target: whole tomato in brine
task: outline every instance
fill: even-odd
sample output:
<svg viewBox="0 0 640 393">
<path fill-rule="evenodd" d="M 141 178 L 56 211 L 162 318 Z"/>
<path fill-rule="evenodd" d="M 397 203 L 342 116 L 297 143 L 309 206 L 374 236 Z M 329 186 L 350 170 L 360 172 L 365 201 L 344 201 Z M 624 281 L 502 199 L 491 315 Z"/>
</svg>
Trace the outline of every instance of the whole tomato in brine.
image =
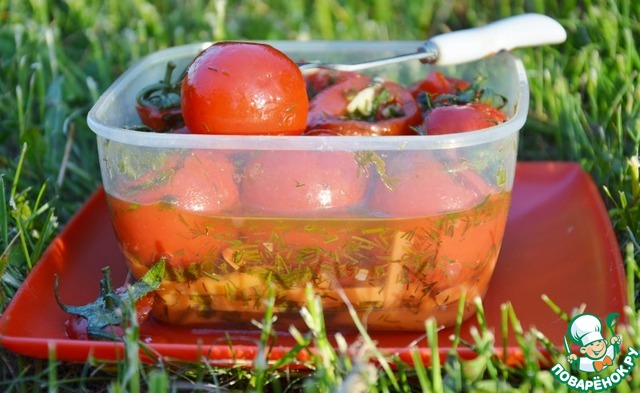
<svg viewBox="0 0 640 393">
<path fill-rule="evenodd" d="M 332 258 L 347 253 L 353 243 L 353 238 L 362 234 L 358 228 L 358 222 L 350 218 L 350 213 L 362 205 L 368 186 L 368 179 L 362 171 L 354 152 L 344 151 L 263 151 L 255 154 L 245 165 L 240 189 L 241 201 L 247 215 L 255 218 L 247 221 L 241 229 L 247 245 L 257 245 L 262 259 L 268 267 L 280 265 L 276 262 L 280 259 L 289 270 L 301 272 L 311 269 L 316 277 L 330 273 L 326 269 L 337 266 Z M 343 271 L 331 273 L 338 277 L 349 275 Z M 321 273 L 320 266 L 324 266 L 325 272 Z"/>
<path fill-rule="evenodd" d="M 230 220 L 225 220 L 222 215 L 233 210 L 239 202 L 238 190 L 234 180 L 234 166 L 223 153 L 204 151 L 191 151 L 170 171 L 164 182 L 141 192 L 145 195 L 137 195 L 138 200 L 146 202 L 138 204 L 113 198 L 108 198 L 113 223 L 116 235 L 135 275 L 139 276 L 145 271 L 145 267 L 154 264 L 160 257 L 165 257 L 169 266 L 178 267 L 214 261 L 236 234 Z"/>
<path fill-rule="evenodd" d="M 485 196 L 488 189 L 482 186 L 481 180 L 463 173 L 454 172 L 449 170 L 428 151 L 416 151 L 399 154 L 387 161 L 387 176 L 393 180 L 393 188 L 381 181 L 375 183 L 370 197 L 368 206 L 375 211 L 391 214 L 395 217 L 412 217 L 429 216 L 468 209 L 480 202 Z"/>
<path fill-rule="evenodd" d="M 336 151 L 265 151 L 258 153 L 247 162 L 244 169 L 240 190 L 240 198 L 245 208 L 262 216 L 274 214 L 287 217 L 316 216 L 331 212 L 342 212 L 361 201 L 367 188 L 367 178 L 361 173 L 361 169 L 352 152 Z"/>
</svg>

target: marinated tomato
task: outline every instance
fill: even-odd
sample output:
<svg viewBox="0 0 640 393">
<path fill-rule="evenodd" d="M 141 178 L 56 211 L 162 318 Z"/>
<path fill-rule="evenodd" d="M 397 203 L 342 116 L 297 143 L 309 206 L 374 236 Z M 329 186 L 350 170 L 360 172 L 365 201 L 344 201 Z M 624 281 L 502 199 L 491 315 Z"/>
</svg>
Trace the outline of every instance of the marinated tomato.
<svg viewBox="0 0 640 393">
<path fill-rule="evenodd" d="M 483 295 L 496 263 L 509 207 L 510 193 L 495 193 L 477 204 L 463 210 L 407 220 L 397 232 L 391 254 L 394 263 L 389 266 L 389 273 L 392 278 L 394 271 L 397 278 L 387 283 L 386 290 L 393 294 L 399 307 L 413 304 L 424 317 L 431 314 L 436 307 L 443 309 L 448 308 L 452 312 L 461 295 L 466 292 L 467 303 L 477 295 Z"/>
<path fill-rule="evenodd" d="M 473 102 L 462 105 L 456 105 L 438 106 L 427 113 L 421 128 L 426 135 L 440 135 L 454 133 L 474 131 L 491 127 L 502 123 L 508 120 L 508 116 L 493 106 L 482 102 Z"/>
<path fill-rule="evenodd" d="M 246 212 L 260 216 L 275 216 L 298 217 L 303 215 L 309 217 L 340 213 L 345 213 L 347 209 L 362 201 L 367 185 L 367 179 L 361 172 L 352 152 L 304 151 L 265 151 L 257 153 L 246 163 L 242 177 L 240 198 Z"/>
<path fill-rule="evenodd" d="M 358 75 L 345 80 L 321 91 L 310 103 L 306 134 L 312 133 L 319 128 L 325 132 L 332 132 L 338 135 L 384 136 L 393 135 L 410 135 L 416 132 L 411 128 L 418 125 L 422 118 L 421 113 L 415 100 L 408 90 L 398 83 L 389 81 L 377 82 L 366 76 Z"/>
<path fill-rule="evenodd" d="M 159 132 L 175 132 L 184 133 L 184 122 L 182 116 L 180 90 L 180 84 L 172 82 L 172 74 L 175 68 L 175 64 L 168 62 L 164 79 L 156 84 L 152 84 L 146 87 L 139 92 L 136 98 L 136 110 L 142 123 L 152 131 Z"/>
<path fill-rule="evenodd" d="M 446 76 L 438 71 L 432 70 L 425 78 L 409 86 L 409 89 L 412 95 L 417 99 L 422 94 L 428 94 L 430 99 L 432 101 L 441 95 L 455 95 L 470 87 L 470 83 L 462 79 L 454 78 Z"/>
<path fill-rule="evenodd" d="M 305 128 L 308 110 L 308 100 L 304 79 L 297 65 L 288 57 L 273 47 L 263 44 L 239 42 L 221 42 L 212 45 L 200 53 L 189 67 L 182 83 L 182 110 L 185 123 L 192 133 L 205 134 L 274 135 L 301 135 Z"/>
<path fill-rule="evenodd" d="M 306 84 L 307 90 L 307 94 L 310 100 L 314 98 L 319 93 L 329 87 L 353 77 L 360 75 L 358 73 L 352 72 L 323 69 L 314 69 L 303 74 Z"/>
<path fill-rule="evenodd" d="M 456 172 L 450 171 L 427 151 L 408 152 L 395 156 L 386 162 L 387 176 L 393 180 L 393 188 L 381 181 L 374 185 L 369 201 L 368 206 L 373 210 L 396 217 L 427 216 L 468 209 L 478 203 L 484 198 L 486 189 L 481 189 L 481 184 L 478 180 Z"/>
<path fill-rule="evenodd" d="M 133 265 L 139 267 L 133 271 L 138 277 L 149 266 L 163 256 L 170 266 L 182 266 L 214 260 L 230 239 L 234 237 L 235 231 L 231 225 L 223 226 L 212 226 L 205 216 L 219 214 L 237 207 L 239 199 L 238 191 L 234 179 L 234 167 L 224 154 L 204 151 L 191 151 L 164 182 L 141 191 L 137 198 L 148 203 L 133 204 L 110 196 L 108 200 L 112 215 L 113 225 L 123 251 Z"/>
<path fill-rule="evenodd" d="M 161 201 L 168 203 L 183 211 L 202 212 L 206 214 L 215 214 L 233 209 L 239 202 L 238 190 L 234 179 L 235 169 L 227 155 L 221 152 L 205 150 L 191 150 L 181 154 L 174 154 L 164 159 L 164 165 L 156 171 L 150 172 L 147 176 L 136 180 L 141 183 L 139 187 L 135 187 L 133 181 L 128 183 L 130 188 L 137 190 L 127 198 L 138 203 L 143 204 Z"/>
<path fill-rule="evenodd" d="M 503 234 L 509 206 L 509 194 L 494 194 L 491 198 L 475 208 L 474 214 L 464 218 L 458 222 L 450 221 L 443 221 L 440 225 L 439 237 L 435 243 L 432 239 L 423 238 L 421 243 L 415 246 L 424 253 L 432 253 L 437 256 L 432 267 L 425 276 L 426 281 L 441 300 L 446 300 L 445 296 L 454 296 L 453 291 L 457 291 L 455 299 L 459 297 L 461 291 L 473 289 L 481 277 L 485 274 L 487 269 L 492 272 L 498 256 L 500 240 Z"/>
<path fill-rule="evenodd" d="M 415 217 L 398 227 L 396 246 L 392 247 L 391 257 L 403 264 L 403 277 L 409 281 L 404 291 L 400 291 L 405 297 L 411 294 L 407 301 L 417 301 L 416 305 L 425 309 L 455 302 L 463 292 L 478 294 L 478 288 L 484 288 L 495 264 L 506 221 L 510 198 L 509 193 L 499 191 L 490 185 L 476 172 L 467 168 L 462 169 L 448 168 L 428 151 L 417 151 L 395 156 L 387 162 L 387 175 L 394 180 L 392 188 L 382 182 L 377 182 L 373 188 L 368 205 L 370 209 L 392 217 Z"/>
</svg>

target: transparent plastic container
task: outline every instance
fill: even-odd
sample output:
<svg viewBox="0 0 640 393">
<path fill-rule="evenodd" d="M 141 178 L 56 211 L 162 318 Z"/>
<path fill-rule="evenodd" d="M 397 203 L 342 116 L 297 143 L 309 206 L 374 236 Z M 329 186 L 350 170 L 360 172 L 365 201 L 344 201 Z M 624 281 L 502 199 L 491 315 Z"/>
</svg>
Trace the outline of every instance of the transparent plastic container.
<svg viewBox="0 0 640 393">
<path fill-rule="evenodd" d="M 115 231 L 127 264 L 136 279 L 162 257 L 168 262 L 165 278 L 156 295 L 153 316 L 160 321 L 177 325 L 227 329 L 240 328 L 262 318 L 269 299 L 274 299 L 278 328 L 285 329 L 291 324 L 303 326 L 299 310 L 305 303 L 305 288 L 308 284 L 321 299 L 328 330 L 351 329 L 354 325 L 344 301 L 351 304 L 370 330 L 423 330 L 425 318 L 435 317 L 440 325 L 454 324 L 461 295 L 465 293 L 465 318 L 474 311 L 473 297 L 483 296 L 489 285 L 502 242 L 516 166 L 518 135 L 526 120 L 529 96 L 527 79 L 521 62 L 507 52 L 472 63 L 441 69 L 445 75 L 473 80 L 481 74 L 487 86 L 508 99 L 503 111 L 511 118 L 506 122 L 484 130 L 438 136 L 399 136 L 377 137 L 345 136 L 223 136 L 145 133 L 122 128 L 140 122 L 135 111 L 135 96 L 142 87 L 162 79 L 167 61 L 174 61 L 181 70 L 209 43 L 200 43 L 159 51 L 131 66 L 102 96 L 88 114 L 88 124 L 96 134 L 103 181 Z M 421 42 L 286 42 L 268 42 L 294 59 L 353 62 L 415 51 Z M 408 85 L 426 76 L 433 67 L 412 61 L 366 72 Z"/>
</svg>

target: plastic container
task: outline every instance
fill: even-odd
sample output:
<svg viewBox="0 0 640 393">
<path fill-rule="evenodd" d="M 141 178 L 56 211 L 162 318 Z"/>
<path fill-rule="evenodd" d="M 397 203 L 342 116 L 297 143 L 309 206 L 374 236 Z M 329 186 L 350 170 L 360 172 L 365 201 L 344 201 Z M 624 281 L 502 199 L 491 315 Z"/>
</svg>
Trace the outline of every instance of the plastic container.
<svg viewBox="0 0 640 393">
<path fill-rule="evenodd" d="M 322 301 L 327 329 L 351 329 L 355 327 L 344 301 L 352 305 L 370 330 L 423 330 L 425 318 L 435 317 L 440 325 L 453 325 L 463 292 L 465 318 L 474 311 L 473 298 L 485 294 L 501 247 L 513 183 L 519 132 L 526 120 L 529 90 L 522 63 L 507 52 L 472 63 L 440 70 L 447 75 L 472 80 L 479 74 L 486 78 L 486 85 L 507 98 L 508 121 L 485 130 L 439 136 L 340 137 L 332 136 L 279 137 L 158 134 L 126 130 L 122 127 L 139 122 L 134 106 L 135 94 L 143 87 L 161 79 L 168 60 L 184 68 L 207 43 L 171 48 L 152 54 L 128 69 L 103 95 L 88 114 L 88 124 L 96 134 L 103 181 L 114 226 L 126 263 L 136 278 L 162 257 L 167 259 L 167 273 L 156 298 L 153 315 L 157 320 L 179 325 L 226 329 L 245 327 L 262 318 L 269 298 L 274 300 L 278 329 L 287 329 L 290 324 L 304 326 L 299 309 L 305 305 L 305 287 L 309 284 Z M 415 51 L 420 42 L 268 42 L 294 59 L 353 62 Z M 370 70 L 372 74 L 407 84 L 426 76 L 431 67 L 412 62 Z"/>
</svg>

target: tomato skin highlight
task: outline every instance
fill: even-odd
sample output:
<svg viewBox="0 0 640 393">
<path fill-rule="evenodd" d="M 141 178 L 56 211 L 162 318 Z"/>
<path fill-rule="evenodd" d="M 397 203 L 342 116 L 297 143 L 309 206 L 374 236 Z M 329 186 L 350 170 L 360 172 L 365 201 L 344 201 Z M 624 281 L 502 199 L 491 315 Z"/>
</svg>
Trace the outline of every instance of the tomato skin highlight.
<svg viewBox="0 0 640 393">
<path fill-rule="evenodd" d="M 282 151 L 265 151 L 256 155 L 246 164 L 241 185 L 241 202 L 248 211 L 260 215 L 280 215 L 294 217 L 305 215 L 337 214 L 362 201 L 367 185 L 367 178 L 360 172 L 352 152 Z"/>
<path fill-rule="evenodd" d="M 308 110 L 308 101 L 304 79 L 298 67 L 290 58 L 269 45 L 253 43 L 219 42 L 203 50 L 190 65 L 182 82 L 182 108 L 184 120 L 190 131 L 197 134 L 282 135 L 300 135 L 305 129 Z"/>
<path fill-rule="evenodd" d="M 507 115 L 491 105 L 480 102 L 474 102 L 469 104 L 459 105 L 438 106 L 427 113 L 421 127 L 427 135 L 441 135 L 453 133 L 474 131 L 491 127 L 507 121 L 508 119 Z"/>
<path fill-rule="evenodd" d="M 371 84 L 372 79 L 362 75 L 358 75 L 349 78 L 342 82 L 325 89 L 318 94 L 310 103 L 306 134 L 310 133 L 315 129 L 330 130 L 339 135 L 362 136 L 411 135 L 415 134 L 411 127 L 419 125 L 422 115 L 415 100 L 406 88 L 394 82 L 386 81 L 382 84 L 382 89 L 386 89 L 392 97 L 392 101 L 401 108 L 402 113 L 399 117 L 385 118 L 376 112 L 375 121 L 348 119 L 347 107 L 349 103 L 348 96 L 363 90 Z"/>
</svg>

